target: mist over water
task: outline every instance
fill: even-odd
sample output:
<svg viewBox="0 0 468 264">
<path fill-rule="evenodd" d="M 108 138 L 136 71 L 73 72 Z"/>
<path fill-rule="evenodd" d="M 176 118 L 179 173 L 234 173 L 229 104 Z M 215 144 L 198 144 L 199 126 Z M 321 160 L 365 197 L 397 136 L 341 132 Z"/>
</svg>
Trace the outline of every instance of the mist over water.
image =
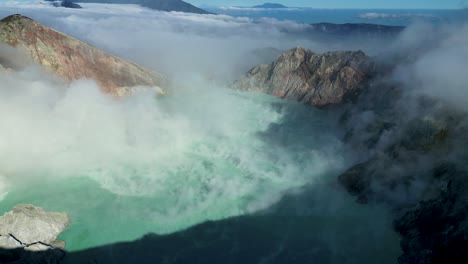
<svg viewBox="0 0 468 264">
<path fill-rule="evenodd" d="M 90 81 L 78 81 L 64 87 L 45 80 L 21 78 L 27 72 L 35 72 L 33 67 L 18 73 L 1 74 L 6 83 L 1 89 L 0 130 L 0 166 L 2 170 L 2 190 L 8 192 L 2 203 L 2 211 L 18 203 L 30 203 L 69 213 L 74 222 L 65 238 L 71 250 L 127 239 L 135 239 L 147 232 L 166 233 L 176 231 L 207 220 L 215 220 L 265 209 L 279 200 L 283 195 L 307 184 L 312 184 L 344 165 L 343 148 L 323 114 L 313 108 L 308 109 L 307 130 L 301 130 L 300 123 L 283 129 L 283 114 L 290 107 L 301 107 L 263 95 L 241 93 L 222 87 L 211 87 L 209 83 L 194 78 L 166 97 L 158 97 L 149 91 L 118 101 L 100 93 L 96 84 Z M 304 146 L 298 149 L 291 140 L 305 138 Z M 299 119 L 287 121 L 303 122 Z"/>
<path fill-rule="evenodd" d="M 391 219 L 386 208 L 358 205 L 336 182 L 336 176 L 355 161 L 340 138 L 333 113 L 259 94 L 238 92 L 228 88 L 229 84 L 255 64 L 272 61 L 280 51 L 300 45 L 318 52 L 352 46 L 373 50 L 367 43 L 335 43 L 333 47 L 311 38 L 288 34 L 301 32 L 308 26 L 289 21 L 261 20 L 223 16 L 207 16 L 157 12 L 142 8 L 86 4 L 84 10 L 68 10 L 25 4 L 18 9 L 5 5 L 0 14 L 23 13 L 45 24 L 126 59 L 130 59 L 168 75 L 172 81 L 166 96 L 158 97 L 151 89 L 117 101 L 101 93 L 96 83 L 88 79 L 67 83 L 44 72 L 37 66 L 24 63 L 18 72 L 0 72 L 0 212 L 6 212 L 18 203 L 31 203 L 49 210 L 67 212 L 74 223 L 59 237 L 67 242 L 67 250 L 74 251 L 121 241 L 134 240 L 148 233 L 171 234 L 210 220 L 229 219 L 236 216 L 266 215 L 260 225 L 270 226 L 285 218 L 289 220 L 272 231 L 286 237 L 292 234 L 306 233 L 327 247 L 327 263 L 370 263 L 393 263 L 399 253 L 398 238 L 391 228 Z M 265 54 L 258 51 L 266 48 L 273 52 Z M 6 51 L 13 57 L 18 51 Z"/>
</svg>

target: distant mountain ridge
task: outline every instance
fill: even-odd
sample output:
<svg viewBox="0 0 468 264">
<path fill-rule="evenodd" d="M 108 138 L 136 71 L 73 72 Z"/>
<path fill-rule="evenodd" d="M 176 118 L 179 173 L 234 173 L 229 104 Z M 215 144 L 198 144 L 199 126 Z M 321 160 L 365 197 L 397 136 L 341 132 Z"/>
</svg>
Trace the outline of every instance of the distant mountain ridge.
<svg viewBox="0 0 468 264">
<path fill-rule="evenodd" d="M 138 5 L 152 9 L 163 11 L 174 11 L 190 13 L 203 14 L 211 14 L 211 13 L 181 0 L 80 0 L 76 2 L 85 3 L 97 3 L 120 4 L 134 4 Z"/>
<path fill-rule="evenodd" d="M 354 34 L 359 35 L 392 35 L 397 34 L 402 32 L 406 28 L 403 26 L 393 26 L 376 24 L 360 23 L 347 23 L 343 24 L 325 23 L 317 23 L 315 24 L 311 24 L 312 28 L 311 27 L 310 31 L 316 33 L 328 34 L 337 35 L 350 35 Z"/>
<path fill-rule="evenodd" d="M 51 2 L 51 3 L 53 6 L 58 7 L 73 8 L 78 9 L 83 8 L 80 5 L 68 0 L 59 1 L 55 0 L 46 0 L 44 1 Z"/>
<path fill-rule="evenodd" d="M 264 8 L 273 9 L 277 8 L 279 9 L 284 8 L 288 8 L 288 7 L 281 4 L 275 3 L 265 3 L 261 5 L 253 6 L 253 8 Z"/>
</svg>

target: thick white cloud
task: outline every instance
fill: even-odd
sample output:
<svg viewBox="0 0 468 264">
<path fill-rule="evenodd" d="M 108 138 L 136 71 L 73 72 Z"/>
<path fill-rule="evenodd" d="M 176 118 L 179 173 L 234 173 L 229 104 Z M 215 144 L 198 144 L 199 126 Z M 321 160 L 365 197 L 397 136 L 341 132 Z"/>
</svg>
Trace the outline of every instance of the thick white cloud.
<svg viewBox="0 0 468 264">
<path fill-rule="evenodd" d="M 458 25 L 443 25 L 438 27 L 427 24 L 416 24 L 411 27 L 402 34 L 399 41 L 392 47 L 393 54 L 399 53 L 405 55 L 408 60 L 403 60 L 401 65 L 398 66 L 395 72 L 394 79 L 397 81 L 411 93 L 416 96 L 424 95 L 440 100 L 446 104 L 464 111 L 468 110 L 468 76 L 465 71 L 468 67 L 468 24 Z"/>
<path fill-rule="evenodd" d="M 322 176 L 334 176 L 346 163 L 342 144 L 321 118 L 320 113 L 260 95 L 247 95 L 226 89 L 226 85 L 255 64 L 272 60 L 276 51 L 300 45 L 319 52 L 335 49 L 360 49 L 401 55 L 409 61 L 393 77 L 407 87 L 466 107 L 466 63 L 468 59 L 467 28 L 437 30 L 429 25 L 415 25 L 404 32 L 396 42 L 383 45 L 359 42 L 325 41 L 301 35 L 309 29 L 308 25 L 265 18 L 256 20 L 219 15 L 204 15 L 159 12 L 132 5 L 82 4 L 86 8 L 78 10 L 52 7 L 41 3 L 7 3 L 0 3 L 0 16 L 20 13 L 107 51 L 168 74 L 174 82 L 173 88 L 167 97 L 157 99 L 151 94 L 143 92 L 121 101 L 116 101 L 102 94 L 92 80 L 81 80 L 69 83 L 46 73 L 26 60 L 15 66 L 22 69 L 13 73 L 0 70 L 0 199 L 18 185 L 28 185 L 31 178 L 92 178 L 100 186 L 119 198 L 114 201 L 93 201 L 112 216 L 129 210 L 130 222 L 136 217 L 150 223 L 144 232 L 170 232 L 211 219 L 218 219 L 266 208 L 287 193 L 312 183 Z M 326 212 L 333 217 L 343 214 L 347 218 L 349 208 L 340 204 L 341 195 L 326 189 L 317 195 L 318 207 L 312 210 L 320 217 Z M 78 221 L 95 215 L 82 216 L 87 200 L 72 196 L 73 203 L 68 200 L 60 201 L 68 211 L 78 217 Z M 19 62 L 17 50 L 0 46 L 0 61 Z M 152 203 L 133 208 L 124 208 L 120 200 L 135 198 L 150 198 Z M 107 243 L 122 239 L 120 225 L 105 227 L 113 234 L 101 239 Z M 379 118 L 370 112 L 356 118 L 355 127 L 365 118 L 368 124 Z M 334 250 L 340 254 L 347 251 L 349 244 L 345 243 Z M 382 217 L 374 215 L 379 230 L 374 233 L 381 234 Z M 144 233 L 137 233 L 124 239 L 134 239 Z M 101 231 L 87 221 L 90 230 Z M 396 136 L 389 133 L 387 140 L 391 142 Z M 56 197 L 64 196 L 51 190 Z M 288 106 L 295 110 L 289 114 Z M 266 52 L 262 48 L 274 48 Z M 104 223 L 114 220 L 105 218 Z M 74 239 L 83 240 L 77 235 Z"/>
<path fill-rule="evenodd" d="M 244 17 L 233 17 L 225 15 L 202 15 L 177 12 L 160 12 L 133 5 L 83 4 L 83 9 L 56 8 L 44 3 L 7 3 L 0 3 L 0 16 L 18 13 L 28 16 L 48 26 L 76 37 L 102 49 L 173 76 L 195 71 L 209 78 L 225 81 L 233 81 L 256 64 L 271 62 L 280 50 L 285 50 L 298 46 L 306 47 L 318 53 L 333 50 L 354 50 L 361 49 L 373 54 L 383 46 L 381 42 L 364 38 L 348 40 L 321 39 L 314 37 L 309 31 L 312 26 L 291 21 L 268 18 L 253 19 Z M 264 47 L 276 52 L 260 52 Z"/>
<path fill-rule="evenodd" d="M 217 219 L 254 211 L 271 205 L 287 193 L 312 182 L 343 164 L 338 140 L 324 131 L 318 120 L 317 133 L 324 136 L 311 147 L 295 153 L 265 140 L 263 133 L 267 133 L 271 126 L 282 122 L 283 113 L 276 108 L 277 99 L 260 95 L 246 95 L 226 88 L 221 82 L 234 67 L 238 55 L 249 50 L 247 43 L 269 44 L 259 36 L 252 40 L 241 34 L 233 38 L 215 36 L 208 30 L 190 31 L 188 36 L 183 34 L 184 23 L 209 23 L 210 17 L 155 12 L 137 8 L 152 15 L 175 19 L 180 25 L 160 25 L 171 20 L 157 20 L 148 22 L 145 16 L 140 17 L 127 13 L 121 17 L 107 14 L 102 17 L 91 12 L 63 14 L 57 18 L 47 16 L 61 9 L 42 8 L 46 11 L 40 12 L 35 8 L 26 8 L 34 18 L 45 23 L 57 23 L 55 27 L 120 55 L 155 68 L 161 67 L 173 76 L 173 89 L 164 98 L 155 98 L 153 93 L 143 91 L 120 102 L 100 92 L 93 80 L 80 80 L 69 83 L 47 73 L 36 65 L 21 64 L 18 71 L 0 71 L 0 196 L 20 186 L 27 189 L 31 179 L 49 180 L 55 182 L 78 178 L 92 179 L 102 188 L 123 199 L 133 197 L 153 199 L 152 208 L 138 213 L 152 222 L 165 221 L 173 223 L 160 229 L 154 227 L 153 232 L 169 232 L 211 219 Z M 0 46 L 3 60 L 12 61 L 19 51 Z M 298 136 L 296 131 L 285 130 L 282 141 Z M 64 205 L 71 214 L 81 215 L 80 207 Z M 214 83 L 205 77 L 211 74 L 222 76 Z M 215 18 L 220 28 L 226 28 L 223 18 Z M 197 52 L 197 45 L 201 45 L 200 53 L 214 52 L 206 58 Z M 112 200 L 106 207 L 110 210 L 119 210 Z M 135 31 L 135 27 L 147 24 L 149 30 Z M 270 37 L 280 33 L 276 30 L 266 31 Z M 50 196 L 58 195 L 59 190 L 52 190 Z M 230 27 L 244 22 L 233 23 L 229 22 Z M 113 237 L 105 242 L 116 241 Z"/>
<path fill-rule="evenodd" d="M 38 67 L 23 63 L 16 72 L 0 71 L 0 199 L 6 193 L 3 204 L 17 200 L 30 203 L 41 202 L 48 198 L 61 197 L 54 205 L 74 216 L 74 221 L 88 223 L 83 228 L 100 232 L 98 222 L 114 221 L 110 218 L 96 221 L 87 208 L 76 204 L 89 199 L 80 194 L 61 194 L 67 190 L 51 188 L 46 196 L 37 194 L 37 181 L 68 187 L 83 179 L 90 181 L 99 192 L 114 198 L 103 201 L 93 201 L 89 208 L 105 206 L 103 215 L 115 215 L 127 211 L 120 223 L 109 229 L 110 235 L 87 234 L 87 242 L 81 242 L 80 228 L 73 229 L 68 239 L 76 248 L 126 239 L 134 239 L 147 232 L 173 232 L 207 220 L 214 220 L 267 208 L 288 193 L 311 183 L 343 166 L 342 146 L 338 139 L 325 128 L 318 112 L 308 114 L 315 119 L 308 122 L 316 131 L 272 128 L 281 126 L 289 103 L 263 95 L 247 95 L 226 88 L 226 84 L 256 63 L 272 60 L 251 52 L 267 46 L 282 49 L 306 43 L 297 38 L 287 39 L 283 30 L 301 30 L 304 25 L 267 19 L 255 21 L 245 18 L 158 12 L 134 6 L 102 5 L 86 5 L 84 10 L 56 8 L 41 4 L 10 6 L 2 3 L 1 16 L 20 13 L 120 56 L 169 74 L 174 85 L 166 97 L 155 98 L 153 93 L 142 92 L 119 102 L 101 93 L 93 80 L 80 80 L 70 83 L 46 73 Z M 131 221 L 133 214 L 146 221 L 144 226 L 122 232 L 122 224 Z M 15 49 L 0 47 L 1 58 L 9 62 L 19 54 Z M 151 200 L 147 203 L 123 208 L 121 201 L 132 201 L 136 199 Z M 292 142 L 304 136 L 307 141 L 295 143 L 301 148 L 291 149 Z M 26 198 L 19 189 L 29 190 Z M 296 122 L 298 127 L 303 121 L 287 119 Z"/>
<path fill-rule="evenodd" d="M 250 67 L 258 63 L 273 60 L 274 56 L 266 59 L 251 53 L 257 49 L 268 47 L 284 50 L 299 45 L 310 47 L 318 46 L 312 41 L 305 38 L 299 38 L 285 32 L 299 32 L 305 30 L 309 26 L 288 21 L 280 21 L 272 19 L 253 20 L 248 18 L 236 18 L 224 15 L 202 15 L 172 12 L 160 12 L 132 5 L 83 4 L 84 9 L 75 9 L 57 8 L 44 4 L 11 4 L 7 2 L 0 5 L 0 16 L 18 13 L 28 16 L 48 26 L 76 37 L 119 56 L 135 61 L 155 69 L 171 74 L 197 71 L 211 77 L 230 79 L 236 78 Z"/>
<path fill-rule="evenodd" d="M 372 20 L 381 19 L 406 19 L 425 18 L 437 18 L 436 16 L 428 14 L 414 14 L 396 13 L 390 14 L 392 13 L 385 13 L 369 12 L 367 13 L 363 13 L 357 16 L 359 17 L 359 18 Z"/>
</svg>

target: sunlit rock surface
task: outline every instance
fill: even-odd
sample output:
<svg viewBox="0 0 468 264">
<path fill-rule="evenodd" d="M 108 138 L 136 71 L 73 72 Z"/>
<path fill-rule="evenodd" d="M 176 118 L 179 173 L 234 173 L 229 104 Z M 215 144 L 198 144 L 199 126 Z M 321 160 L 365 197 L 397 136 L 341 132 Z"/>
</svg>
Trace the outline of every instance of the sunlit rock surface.
<svg viewBox="0 0 468 264">
<path fill-rule="evenodd" d="M 95 80 L 100 86 L 103 91 L 115 95 L 126 94 L 129 87 L 141 86 L 154 87 L 164 87 L 165 80 L 163 76 L 155 72 L 135 64 L 110 55 L 83 42 L 44 26 L 26 17 L 19 15 L 13 15 L 0 20 L 0 43 L 6 43 L 12 46 L 24 49 L 29 53 L 33 60 L 49 69 L 49 70 L 70 81 L 85 78 Z"/>
<path fill-rule="evenodd" d="M 67 228 L 70 223 L 70 219 L 66 213 L 47 212 L 41 208 L 26 204 L 16 205 L 14 209 L 0 217 L 0 248 L 22 248 L 33 251 L 42 250 L 46 250 L 52 248 L 65 248 L 65 242 L 56 240 L 58 235 Z"/>
<path fill-rule="evenodd" d="M 344 51 L 330 52 L 322 54 L 316 54 L 309 50 L 300 47 L 290 50 L 279 57 L 276 61 L 269 65 L 259 65 L 250 70 L 245 76 L 235 83 L 235 87 L 242 90 L 263 92 L 274 95 L 280 98 L 285 98 L 295 100 L 307 104 L 315 106 L 324 106 L 332 104 L 340 104 L 357 95 L 362 88 L 364 88 L 372 68 L 372 65 L 368 57 L 361 51 Z"/>
</svg>

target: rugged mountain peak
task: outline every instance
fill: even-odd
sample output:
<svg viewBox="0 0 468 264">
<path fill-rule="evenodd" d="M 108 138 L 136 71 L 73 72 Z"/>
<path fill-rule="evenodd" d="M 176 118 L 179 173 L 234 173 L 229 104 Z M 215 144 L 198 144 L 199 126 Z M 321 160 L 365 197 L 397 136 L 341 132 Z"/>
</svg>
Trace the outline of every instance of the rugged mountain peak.
<svg viewBox="0 0 468 264">
<path fill-rule="evenodd" d="M 286 52 L 280 56 L 279 60 L 288 60 L 293 57 L 299 60 L 301 60 L 303 61 L 307 59 L 307 57 L 309 57 L 316 54 L 312 52 L 312 51 L 304 49 L 303 47 L 296 47 Z"/>
<path fill-rule="evenodd" d="M 265 4 L 255 6 L 252 8 L 260 8 L 277 9 L 288 8 L 288 7 L 278 3 L 263 3 Z"/>
<path fill-rule="evenodd" d="M 235 83 L 235 87 L 242 90 L 266 92 L 281 98 L 291 99 L 315 106 L 323 106 L 342 103 L 356 94 L 365 85 L 372 67 L 369 58 L 361 51 L 342 51 L 330 52 L 322 54 L 316 54 L 299 46 L 282 54 L 276 61 L 269 65 L 260 65 L 252 69 L 241 79 Z"/>
<path fill-rule="evenodd" d="M 84 78 L 95 80 L 100 86 L 103 91 L 118 96 L 124 95 L 132 91 L 133 87 L 141 86 L 158 87 L 163 86 L 165 82 L 164 76 L 142 67 L 138 65 L 110 55 L 83 42 L 47 27 L 42 25 L 27 17 L 17 14 L 0 20 L 0 43 L 5 43 L 11 46 L 25 50 L 35 62 L 42 65 L 54 73 L 70 81 Z"/>
<path fill-rule="evenodd" d="M 36 22 L 29 18 L 20 14 L 15 14 L 6 17 L 0 20 L 0 23 L 4 23 L 8 24 L 13 23 L 17 24 L 28 23 L 36 23 Z"/>
</svg>

